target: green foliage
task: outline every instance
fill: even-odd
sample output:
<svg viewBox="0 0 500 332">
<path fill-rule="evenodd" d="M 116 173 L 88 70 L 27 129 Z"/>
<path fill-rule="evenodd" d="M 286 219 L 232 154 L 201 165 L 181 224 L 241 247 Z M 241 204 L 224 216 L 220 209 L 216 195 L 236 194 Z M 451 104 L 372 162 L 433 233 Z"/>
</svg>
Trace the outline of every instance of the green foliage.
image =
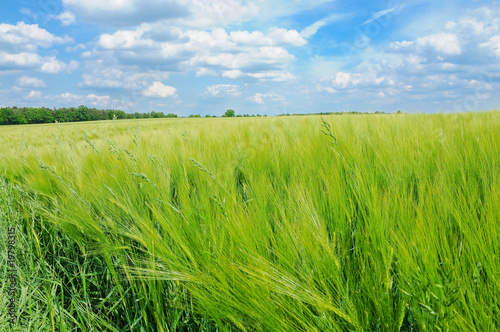
<svg viewBox="0 0 500 332">
<path fill-rule="evenodd" d="M 29 109 L 24 113 L 27 123 L 33 124 L 38 123 L 50 123 L 54 122 L 54 117 L 49 109 L 43 108 L 32 108 L 30 109 Z"/>
<path fill-rule="evenodd" d="M 165 118 L 165 116 L 163 112 L 151 112 L 151 116 L 154 118 Z"/>
<path fill-rule="evenodd" d="M 0 125 L 4 125 L 8 124 L 8 119 L 7 115 L 8 109 L 4 108 L 0 108 Z"/>
<path fill-rule="evenodd" d="M 0 172 L 9 182 L 0 182 L 3 215 L 21 224 L 19 246 L 24 249 L 20 277 L 25 290 L 20 296 L 18 330 L 153 331 L 491 331 L 500 330 L 500 246 L 500 112 L 466 114 L 408 115 L 361 115 L 284 117 L 199 121 L 189 119 L 107 122 L 85 124 L 36 127 L 25 135 L 19 126 L 0 131 Z"/>
<path fill-rule="evenodd" d="M 173 118 L 178 116 L 172 113 L 165 115 L 161 112 L 139 113 L 130 114 L 120 110 L 101 110 L 94 108 L 89 108 L 81 104 L 78 108 L 63 108 L 51 110 L 47 108 L 28 108 L 6 107 L 0 109 L 0 125 L 29 124 L 43 123 L 66 122 L 94 121 L 103 120 L 123 119 L 146 118 Z"/>
<path fill-rule="evenodd" d="M 235 111 L 231 109 L 229 109 L 224 113 L 223 117 L 235 117 Z"/>
</svg>

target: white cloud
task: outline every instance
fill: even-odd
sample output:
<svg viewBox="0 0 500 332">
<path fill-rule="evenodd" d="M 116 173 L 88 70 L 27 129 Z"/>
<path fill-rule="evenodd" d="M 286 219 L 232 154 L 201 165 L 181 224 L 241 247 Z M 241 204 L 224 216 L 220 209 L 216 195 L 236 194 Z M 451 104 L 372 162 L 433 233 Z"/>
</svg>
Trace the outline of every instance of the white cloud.
<svg viewBox="0 0 500 332">
<path fill-rule="evenodd" d="M 464 18 L 459 20 L 459 22 L 461 26 L 469 31 L 471 31 L 475 33 L 476 34 L 480 34 L 485 31 L 484 30 L 484 23 L 480 22 L 473 18 Z"/>
<path fill-rule="evenodd" d="M 23 22 L 19 22 L 15 25 L 6 24 L 4 23 L 0 24 L 0 71 L 4 70 L 21 69 L 38 69 L 43 72 L 52 73 L 57 73 L 63 70 L 71 71 L 77 63 L 76 60 L 69 64 L 66 64 L 58 60 L 53 56 L 43 57 L 36 53 L 39 47 L 45 48 L 49 48 L 57 44 L 61 44 L 73 42 L 73 39 L 67 36 L 61 37 L 56 36 L 41 28 L 36 24 L 27 24 Z"/>
<path fill-rule="evenodd" d="M 238 70 L 225 70 L 224 72 L 223 70 L 222 77 L 224 77 L 234 79 L 244 76 L 244 74 L 242 71 Z"/>
<path fill-rule="evenodd" d="M 84 21 L 110 26 L 128 27 L 136 26 L 145 22 L 153 22 L 164 19 L 173 19 L 185 16 L 190 12 L 187 7 L 178 4 L 174 1 L 142 0 L 108 0 L 103 7 L 103 2 L 99 0 L 63 0 L 63 4 L 65 8 L 75 14 L 80 19 Z"/>
<path fill-rule="evenodd" d="M 445 26 L 446 31 L 447 30 L 451 30 L 454 29 L 457 25 L 457 23 L 453 21 L 448 21 Z"/>
<path fill-rule="evenodd" d="M 16 54 L 11 54 L 4 52 L 0 51 L 0 67 L 4 66 L 11 69 L 16 68 L 26 68 L 35 67 L 41 63 L 42 59 L 38 54 L 24 52 Z"/>
<path fill-rule="evenodd" d="M 247 76 L 250 77 L 263 81 L 265 81 L 282 82 L 295 80 L 296 78 L 295 76 L 288 72 L 276 71 L 265 71 L 267 72 L 249 73 L 248 72 Z"/>
<path fill-rule="evenodd" d="M 284 82 L 289 81 L 296 80 L 295 76 L 290 73 L 286 71 L 273 71 L 257 72 L 253 72 L 245 73 L 239 70 L 226 70 L 222 72 L 222 77 L 233 79 L 244 78 L 243 77 L 256 79 L 260 81 Z"/>
<path fill-rule="evenodd" d="M 293 79 L 292 75 L 285 70 L 288 65 L 296 59 L 284 46 L 301 46 L 308 42 L 295 30 L 289 30 L 277 28 L 270 29 L 267 34 L 257 31 L 235 31 L 228 33 L 223 28 L 218 28 L 211 31 L 191 30 L 184 31 L 180 29 L 158 24 L 144 24 L 134 30 L 119 30 L 112 34 L 104 34 L 100 36 L 93 51 L 81 55 L 87 58 L 107 59 L 114 58 L 121 64 L 129 66 L 134 65 L 143 66 L 154 62 L 159 69 L 167 71 L 195 72 L 197 76 L 212 75 L 220 75 L 231 78 L 247 77 L 265 80 L 282 81 Z"/>
<path fill-rule="evenodd" d="M 96 11 L 103 10 L 102 1 L 100 0 L 83 0 L 85 1 L 77 0 L 63 0 L 63 4 L 70 6 L 76 6 L 88 11 Z M 105 10 L 112 11 L 116 11 L 123 10 L 132 9 L 134 1 L 130 0 L 109 0 L 106 2 L 106 6 Z"/>
<path fill-rule="evenodd" d="M 46 87 L 46 85 L 44 81 L 40 79 L 34 77 L 30 77 L 25 75 L 16 80 L 16 85 L 22 87 L 26 87 L 41 88 Z"/>
<path fill-rule="evenodd" d="M 436 34 L 430 35 L 418 38 L 414 41 L 397 41 L 390 44 L 390 48 L 396 51 L 406 51 L 422 53 L 428 47 L 444 55 L 458 55 L 462 53 L 462 48 L 461 48 L 459 39 L 457 35 L 453 33 L 438 33 Z"/>
<path fill-rule="evenodd" d="M 86 45 L 82 44 L 78 44 L 72 47 L 69 46 L 65 48 L 66 52 L 74 52 L 80 50 L 84 50 L 86 49 Z"/>
<path fill-rule="evenodd" d="M 441 64 L 441 68 L 444 70 L 453 70 L 458 68 L 459 67 L 455 64 L 446 62 Z"/>
<path fill-rule="evenodd" d="M 263 47 L 256 48 L 247 52 L 233 53 L 228 52 L 224 53 L 218 53 L 206 54 L 195 56 L 192 60 L 194 64 L 216 66 L 229 69 L 242 69 L 246 67 L 264 65 L 269 65 L 280 66 L 284 63 L 288 63 L 296 58 L 283 48 L 272 46 L 265 46 Z"/>
<path fill-rule="evenodd" d="M 53 100 L 62 105 L 72 105 L 70 106 L 79 105 L 85 105 L 93 107 L 110 108 L 114 108 L 118 106 L 121 102 L 120 100 L 112 99 L 109 95 L 105 95 L 101 96 L 93 94 L 83 95 L 79 95 L 67 92 L 62 94 L 45 96 L 45 99 L 49 100 Z"/>
<path fill-rule="evenodd" d="M 331 93 L 336 93 L 339 91 L 329 86 L 325 86 L 321 84 L 317 84 L 316 87 L 317 91 L 321 92 L 324 91 Z"/>
<path fill-rule="evenodd" d="M 405 6 L 406 5 L 400 5 L 395 7 L 394 7 L 383 10 L 376 13 L 371 16 L 370 19 L 369 19 L 362 24 L 363 25 L 365 25 L 370 23 L 380 18 L 381 17 L 394 13 L 398 13 L 397 12 L 402 10 Z"/>
<path fill-rule="evenodd" d="M 272 28 L 269 33 L 269 37 L 273 40 L 275 44 L 280 44 L 298 46 L 302 46 L 308 43 L 296 30 L 289 30 L 281 28 Z"/>
<path fill-rule="evenodd" d="M 408 48 L 414 45 L 415 43 L 412 41 L 397 41 L 390 44 L 390 48 L 391 48 L 395 50 L 400 50 Z"/>
<path fill-rule="evenodd" d="M 42 93 L 39 91 L 31 90 L 33 91 L 30 91 L 28 95 L 25 96 L 26 99 L 41 99 L 42 97 Z"/>
<path fill-rule="evenodd" d="M 492 37 L 487 41 L 489 42 L 481 43 L 480 46 L 483 47 L 488 48 L 492 50 L 497 56 L 500 56 L 500 35 L 497 35 Z"/>
<path fill-rule="evenodd" d="M 234 31 L 229 34 L 231 41 L 241 45 L 256 45 L 254 46 L 263 45 L 269 46 L 276 45 L 285 45 L 302 46 L 308 43 L 296 30 L 289 30 L 281 28 L 272 28 L 267 35 L 259 31 L 255 31 L 251 32 L 247 31 Z"/>
<path fill-rule="evenodd" d="M 259 104 L 264 104 L 264 99 L 267 98 L 273 100 L 271 101 L 280 102 L 284 102 L 285 98 L 281 95 L 274 93 L 262 94 L 264 93 L 256 93 L 256 94 L 250 97 L 246 98 L 247 101 Z"/>
<path fill-rule="evenodd" d="M 207 86 L 207 88 L 206 93 L 211 96 L 216 97 L 237 97 L 241 95 L 241 93 L 239 90 L 240 86 L 238 85 L 222 84 L 217 84 L 219 85 L 215 85 Z"/>
<path fill-rule="evenodd" d="M 59 20 L 60 20 L 62 25 L 64 26 L 68 26 L 76 23 L 76 17 L 74 13 L 67 11 L 65 11 L 61 13 L 58 15 L 54 17 Z"/>
<path fill-rule="evenodd" d="M 242 0 L 226 0 L 222 1 L 202 0 L 172 0 L 168 1 L 148 0 L 117 0 L 107 1 L 104 7 L 101 0 L 62 0 L 65 8 L 72 11 L 82 20 L 105 25 L 124 27 L 131 27 L 146 23 L 173 21 L 178 25 L 186 27 L 209 28 L 247 21 L 259 15 L 259 6 L 254 2 L 249 2 Z"/>
<path fill-rule="evenodd" d="M 231 42 L 232 41 L 238 44 L 249 45 L 269 45 L 273 44 L 273 40 L 260 31 L 255 31 L 251 32 L 247 31 L 234 31 L 230 33 Z"/>
<path fill-rule="evenodd" d="M 446 54 L 450 55 L 454 55 L 461 54 L 462 51 L 460 45 L 457 35 L 450 33 L 439 33 L 437 34 L 431 35 L 417 39 L 416 42 L 418 45 L 427 46 L 427 45 L 433 47 L 437 51 Z"/>
<path fill-rule="evenodd" d="M 4 23 L 0 24 L 0 46 L 6 50 L 5 46 L 8 45 L 16 51 L 36 51 L 38 47 L 48 48 L 56 44 L 61 44 L 73 42 L 73 39 L 69 37 L 58 37 L 41 28 L 36 24 L 27 24 L 23 22 L 19 22 L 15 25 L 6 24 Z"/>
<path fill-rule="evenodd" d="M 208 76 L 214 76 L 218 74 L 213 70 L 208 68 L 201 67 L 196 71 L 196 75 L 197 77 Z"/>
<path fill-rule="evenodd" d="M 111 100 L 110 96 L 99 96 L 94 94 L 90 94 L 86 96 L 87 103 L 93 106 L 109 105 Z"/>
<path fill-rule="evenodd" d="M 55 74 L 59 73 L 63 71 L 70 72 L 78 67 L 78 61 L 71 60 L 69 64 L 62 62 L 51 56 L 43 58 L 37 54 L 24 52 L 16 54 L 11 54 L 0 51 L 0 70 L 23 69 L 37 69 L 44 73 Z"/>
<path fill-rule="evenodd" d="M 225 26 L 234 23 L 240 24 L 259 16 L 260 12 L 260 7 L 261 1 L 227 0 L 222 1 L 200 0 L 183 0 L 179 1 L 192 13 L 182 20 L 181 24 L 188 26 L 199 28 L 211 28 Z"/>
<path fill-rule="evenodd" d="M 80 87 L 99 89 L 110 89 L 139 90 L 143 91 L 146 86 L 150 86 L 152 82 L 157 81 L 168 80 L 169 74 L 161 71 L 151 71 L 147 70 L 139 71 L 136 69 L 110 65 L 104 65 L 102 61 L 95 61 L 87 64 L 86 72 L 82 76 L 82 80 L 79 84 Z"/>
<path fill-rule="evenodd" d="M 131 49 L 137 47 L 150 47 L 155 43 L 149 39 L 141 39 L 144 32 L 144 30 L 140 28 L 134 31 L 132 30 L 120 30 L 111 35 L 109 34 L 105 34 L 101 35 L 97 43 L 97 45 L 105 49 Z"/>
<path fill-rule="evenodd" d="M 172 97 L 176 97 L 176 90 L 174 87 L 168 86 L 165 85 L 160 82 L 153 82 L 153 84 L 148 88 L 144 91 L 144 95 L 148 97 L 158 97 L 163 98 Z"/>
<path fill-rule="evenodd" d="M 77 68 L 78 68 L 78 62 L 74 60 L 71 60 L 69 64 L 62 62 L 58 60 L 54 57 L 49 57 L 47 58 L 46 58 L 41 67 L 41 71 L 45 73 L 53 74 L 57 74 L 62 72 L 65 71 L 69 73 Z"/>
<path fill-rule="evenodd" d="M 345 18 L 345 15 L 334 13 L 310 25 L 301 31 L 300 34 L 303 38 L 309 38 L 316 34 L 319 29 L 323 27 Z"/>
<path fill-rule="evenodd" d="M 365 86 L 369 85 L 371 86 L 375 85 L 379 85 L 386 80 L 382 77 L 378 77 L 376 72 L 369 70 L 364 73 L 358 73 L 338 72 L 331 80 L 331 85 L 335 90 L 348 88 L 349 87 L 351 88 L 361 86 Z"/>
</svg>

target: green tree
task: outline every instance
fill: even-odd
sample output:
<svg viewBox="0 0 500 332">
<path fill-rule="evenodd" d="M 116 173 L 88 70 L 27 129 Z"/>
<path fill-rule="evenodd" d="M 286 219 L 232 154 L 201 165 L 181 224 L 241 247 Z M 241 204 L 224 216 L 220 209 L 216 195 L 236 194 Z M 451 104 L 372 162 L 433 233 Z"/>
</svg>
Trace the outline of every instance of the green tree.
<svg viewBox="0 0 500 332">
<path fill-rule="evenodd" d="M 59 109 L 55 111 L 55 113 L 54 117 L 56 121 L 61 122 L 67 122 L 67 117 L 61 109 Z"/>
<path fill-rule="evenodd" d="M 0 108 L 0 125 L 4 125 L 8 124 L 7 111 L 9 109 L 4 108 Z"/>
<path fill-rule="evenodd" d="M 163 112 L 151 112 L 152 117 L 155 118 L 165 118 L 165 116 Z"/>
<path fill-rule="evenodd" d="M 80 105 L 76 111 L 76 121 L 86 121 L 90 120 L 90 117 L 89 110 L 86 106 L 82 105 Z"/>
<path fill-rule="evenodd" d="M 67 116 L 68 122 L 72 122 L 79 121 L 78 119 L 79 119 L 76 109 L 73 107 L 71 107 L 67 112 Z"/>
<path fill-rule="evenodd" d="M 231 109 L 228 109 L 223 116 L 226 117 L 235 117 L 235 111 Z"/>
<path fill-rule="evenodd" d="M 115 113 L 117 119 L 125 119 L 126 117 L 126 113 L 124 111 L 120 110 L 116 110 Z"/>
<path fill-rule="evenodd" d="M 54 117 L 52 114 L 51 110 L 43 107 L 40 109 L 39 110 L 39 117 L 40 123 L 53 123 L 54 121 Z"/>
<path fill-rule="evenodd" d="M 24 115 L 22 110 L 16 107 L 13 107 L 12 110 L 12 115 L 10 119 L 9 120 L 9 124 L 26 124 L 28 123 Z"/>
</svg>

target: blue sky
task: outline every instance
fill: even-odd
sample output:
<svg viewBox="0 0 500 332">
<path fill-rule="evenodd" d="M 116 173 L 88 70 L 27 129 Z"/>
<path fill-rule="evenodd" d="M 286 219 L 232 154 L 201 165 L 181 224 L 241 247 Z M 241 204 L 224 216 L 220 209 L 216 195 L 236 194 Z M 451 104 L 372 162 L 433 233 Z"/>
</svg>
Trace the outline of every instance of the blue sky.
<svg viewBox="0 0 500 332">
<path fill-rule="evenodd" d="M 367 1 L 279 0 L 274 1 L 214 0 L 23 0 L 2 2 L 0 13 L 0 106 L 28 106 L 69 107 L 83 104 L 90 107 L 123 109 L 127 112 L 161 111 L 165 113 L 222 115 L 227 108 L 235 109 L 238 114 L 269 114 L 350 111 L 460 112 L 498 108 L 500 101 L 500 4 L 495 1 L 436 1 L 414 0 Z"/>
</svg>

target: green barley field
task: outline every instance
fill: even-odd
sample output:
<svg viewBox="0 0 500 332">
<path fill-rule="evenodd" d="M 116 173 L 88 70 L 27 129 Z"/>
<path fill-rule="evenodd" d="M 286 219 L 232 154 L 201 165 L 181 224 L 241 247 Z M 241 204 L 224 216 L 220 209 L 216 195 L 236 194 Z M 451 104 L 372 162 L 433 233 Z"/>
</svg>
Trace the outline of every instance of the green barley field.
<svg viewBox="0 0 500 332">
<path fill-rule="evenodd" d="M 0 127 L 0 266 L 5 276 L 8 268 L 7 228 L 16 228 L 16 321 L 9 324 L 8 281 L 2 280 L 0 295 L 0 331 L 500 331 L 500 111 L 479 113 L 447 114 L 339 115 L 253 118 L 151 119 Z"/>
</svg>

